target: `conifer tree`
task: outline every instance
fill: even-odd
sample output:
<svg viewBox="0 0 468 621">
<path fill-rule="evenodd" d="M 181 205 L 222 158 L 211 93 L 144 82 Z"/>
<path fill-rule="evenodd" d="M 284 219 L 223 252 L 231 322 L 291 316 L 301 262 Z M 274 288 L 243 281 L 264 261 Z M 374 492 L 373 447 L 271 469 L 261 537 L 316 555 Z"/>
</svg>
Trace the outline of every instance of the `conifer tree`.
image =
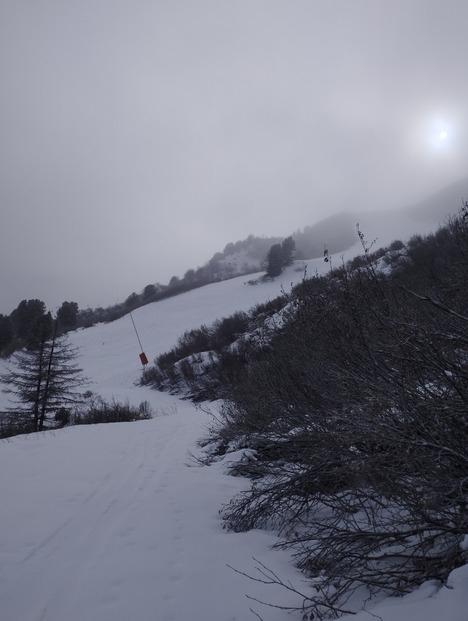
<svg viewBox="0 0 468 621">
<path fill-rule="evenodd" d="M 281 274 L 284 262 L 283 259 L 283 253 L 282 248 L 280 244 L 275 244 L 271 246 L 267 259 L 268 261 L 267 272 L 267 276 L 272 277 L 279 276 L 277 275 Z"/>
<path fill-rule="evenodd" d="M 82 374 L 82 370 L 75 365 L 77 350 L 70 346 L 66 336 L 57 337 L 57 322 L 51 339 L 45 328 L 38 346 L 33 349 L 24 349 L 15 353 L 8 371 L 0 379 L 6 385 L 3 391 L 13 395 L 13 404 L 7 411 L 8 424 L 22 433 L 40 431 L 50 426 L 55 427 L 65 424 L 70 414 L 70 408 L 82 402 L 82 397 L 78 389 L 87 383 Z"/>
</svg>

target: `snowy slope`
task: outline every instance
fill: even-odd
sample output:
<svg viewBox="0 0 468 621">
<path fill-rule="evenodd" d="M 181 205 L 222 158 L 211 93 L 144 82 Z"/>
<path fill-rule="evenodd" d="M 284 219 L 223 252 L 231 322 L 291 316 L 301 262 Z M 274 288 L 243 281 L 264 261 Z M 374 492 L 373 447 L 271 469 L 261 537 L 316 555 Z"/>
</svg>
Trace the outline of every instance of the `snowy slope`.
<svg viewBox="0 0 468 621">
<path fill-rule="evenodd" d="M 2 444 L 0 453 L 2 506 L 0 510 L 2 527 L 0 539 L 0 618 L 4 621 L 191 621 L 247 619 L 250 614 L 245 592 L 270 598 L 267 588 L 263 592 L 227 567 L 227 563 L 242 570 L 253 570 L 252 554 L 281 573 L 291 574 L 291 568 L 286 555 L 268 551 L 275 538 L 270 533 L 227 534 L 222 530 L 217 511 L 245 482 L 223 475 L 221 468 L 202 468 L 191 462 L 186 450 L 193 449 L 207 418 L 186 404 L 179 407 L 177 414 L 145 422 L 70 428 L 53 434 L 47 433 Z M 270 618 L 279 620 L 283 617 L 277 614 Z"/>
<path fill-rule="evenodd" d="M 249 280 L 258 280 L 260 274 L 245 276 L 213 284 L 136 309 L 132 314 L 144 351 L 150 361 L 173 346 L 184 331 L 199 327 L 203 324 L 209 325 L 217 319 L 228 316 L 237 310 L 247 310 L 256 304 L 277 297 L 283 291 L 289 291 L 293 282 L 299 282 L 303 277 L 305 263 L 309 273 L 329 268 L 321 259 L 297 264 L 287 269 L 278 279 L 253 285 L 247 284 Z M 100 325 L 70 334 L 72 344 L 78 346 L 82 355 L 79 363 L 87 377 L 92 378 L 99 383 L 89 388 L 107 397 L 114 396 L 139 402 L 149 396 L 154 400 L 154 391 L 135 390 L 134 384 L 141 375 L 141 365 L 138 355 L 141 350 L 129 315 L 104 326 Z"/>
<path fill-rule="evenodd" d="M 292 567 L 288 555 L 268 550 L 275 540 L 274 533 L 227 534 L 223 529 L 217 510 L 248 482 L 224 475 L 223 463 L 211 468 L 200 468 L 188 454 L 197 451 L 196 443 L 212 419 L 189 403 L 135 385 L 141 372 L 138 342 L 129 316 L 112 323 L 70 334 L 71 342 L 80 348 L 79 362 L 96 393 L 137 403 L 146 398 L 160 416 L 150 421 L 72 428 L 16 438 L 0 443 L 0 603 L 0 621 L 209 621 L 238 620 L 250 618 L 248 594 L 270 600 L 275 594 L 231 570 L 228 565 L 249 572 L 254 571 L 254 556 L 283 575 L 294 576 L 300 586 L 302 578 Z M 182 332 L 280 294 L 280 280 L 251 286 L 244 284 L 246 278 L 237 278 L 144 307 L 132 313 L 141 338 L 150 359 L 174 344 Z M 288 593 L 280 593 L 276 600 L 298 604 Z M 302 274 L 291 270 L 285 277 L 298 280 Z M 270 618 L 279 620 L 284 617 L 277 611 Z"/>
<path fill-rule="evenodd" d="M 13 438 L 0 444 L 0 621 L 242 621 L 255 618 L 250 607 L 266 621 L 300 620 L 301 615 L 274 608 L 265 608 L 245 595 L 285 606 L 301 604 L 300 598 L 279 587 L 254 582 L 229 568 L 256 575 L 254 557 L 300 590 L 308 589 L 304 579 L 294 568 L 287 553 L 270 550 L 276 535 L 259 531 L 242 534 L 225 533 L 218 514 L 219 507 L 249 483 L 226 475 L 224 463 L 201 468 L 191 456 L 199 451 L 196 442 L 210 423 L 210 416 L 177 398 L 136 386 L 140 374 L 139 345 L 129 316 L 112 323 L 72 333 L 70 340 L 81 349 L 79 364 L 94 383 L 89 388 L 105 397 L 127 398 L 134 404 L 147 399 L 159 416 L 149 421 L 68 428 L 58 431 Z M 182 332 L 275 297 L 303 274 L 291 268 L 278 280 L 249 286 L 245 277 L 219 283 L 136 310 L 133 315 L 144 349 L 150 359 L 171 347 Z M 468 621 L 468 570 L 464 567 L 453 574 L 451 589 L 430 584 L 403 600 L 387 600 L 374 610 L 383 621 Z M 308 273 L 329 268 L 319 260 L 308 262 Z M 375 617 L 363 613 L 351 618 L 358 621 Z"/>
</svg>

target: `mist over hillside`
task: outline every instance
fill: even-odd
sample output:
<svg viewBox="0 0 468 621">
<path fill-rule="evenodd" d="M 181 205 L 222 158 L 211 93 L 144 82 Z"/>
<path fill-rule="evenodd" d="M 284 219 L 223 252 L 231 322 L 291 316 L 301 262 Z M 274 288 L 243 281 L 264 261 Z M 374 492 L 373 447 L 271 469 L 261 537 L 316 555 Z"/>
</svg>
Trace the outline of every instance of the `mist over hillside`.
<svg viewBox="0 0 468 621">
<path fill-rule="evenodd" d="M 374 250 L 388 245 L 395 240 L 407 241 L 412 235 L 424 235 L 434 231 L 445 222 L 448 216 L 457 213 L 464 197 L 468 195 L 468 176 L 444 188 L 415 205 L 383 211 L 368 211 L 348 210 L 331 216 L 295 232 L 285 231 L 284 237 L 261 237 L 249 235 L 246 239 L 228 243 L 223 250 L 215 253 L 203 266 L 188 269 L 182 277 L 173 276 L 168 284 L 148 283 L 140 293 L 133 291 L 121 302 L 106 307 L 80 308 L 77 302 L 63 302 L 56 314 L 62 313 L 64 305 L 76 307 L 76 318 L 70 323 L 69 328 L 88 327 L 99 322 L 114 321 L 128 312 L 152 302 L 159 301 L 205 285 L 241 276 L 267 271 L 269 250 L 289 237 L 295 241 L 294 259 L 306 261 L 323 257 L 324 253 L 335 254 L 344 253 L 352 249 L 357 253 L 361 248 L 359 231 Z M 16 322 L 20 305 L 8 316 L 0 315 L 0 350 L 4 355 L 19 345 Z M 45 307 L 42 299 L 33 301 Z"/>
<path fill-rule="evenodd" d="M 217 282 L 240 276 L 266 271 L 268 253 L 272 246 L 280 243 L 288 237 L 292 237 L 296 248 L 294 259 L 306 261 L 323 257 L 325 252 L 332 254 L 344 253 L 355 247 L 356 253 L 361 249 L 360 232 L 374 250 L 390 245 L 395 240 L 407 241 L 411 236 L 429 234 L 445 223 L 448 217 L 457 213 L 462 205 L 464 196 L 468 196 L 468 177 L 465 177 L 421 201 L 417 204 L 383 211 L 373 211 L 345 210 L 295 232 L 285 231 L 284 236 L 264 237 L 249 235 L 246 239 L 228 243 L 223 250 L 215 253 L 203 266 L 187 270 L 183 277 L 173 277 L 168 285 L 148 285 L 141 294 L 132 293 L 125 304 L 128 309 L 210 283 Z"/>
<path fill-rule="evenodd" d="M 396 239 L 407 240 L 412 235 L 418 234 L 423 235 L 433 231 L 443 224 L 449 215 L 456 214 L 462 205 L 462 200 L 468 196 L 468 176 L 413 205 L 380 211 L 345 210 L 294 232 L 284 231 L 284 237 L 258 237 L 251 235 L 244 240 L 228 244 L 222 252 L 216 252 L 204 267 L 210 267 L 219 279 L 223 279 L 265 269 L 268 250 L 274 244 L 279 243 L 288 236 L 292 236 L 296 245 L 296 259 L 310 260 L 323 256 L 324 250 L 334 254 L 346 251 L 359 241 L 357 227 L 378 248 L 389 244 Z"/>
</svg>

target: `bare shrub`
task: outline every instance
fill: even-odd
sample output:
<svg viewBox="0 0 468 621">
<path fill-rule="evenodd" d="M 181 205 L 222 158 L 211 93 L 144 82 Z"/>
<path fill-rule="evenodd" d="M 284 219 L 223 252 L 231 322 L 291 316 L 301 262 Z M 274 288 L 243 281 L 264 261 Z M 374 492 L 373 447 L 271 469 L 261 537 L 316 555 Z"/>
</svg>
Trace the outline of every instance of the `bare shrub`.
<svg viewBox="0 0 468 621">
<path fill-rule="evenodd" d="M 109 402 L 100 397 L 92 396 L 86 407 L 76 412 L 73 417 L 73 424 L 77 425 L 122 422 L 131 422 L 141 420 L 147 420 L 153 417 L 152 409 L 147 401 L 143 401 L 137 406 L 131 405 L 128 401 L 124 402 L 120 402 L 114 399 Z"/>
<path fill-rule="evenodd" d="M 463 214 L 427 242 L 429 248 L 417 248 L 424 240 L 412 240 L 411 271 L 386 275 L 376 269 L 380 255 L 371 255 L 362 236 L 364 255 L 356 270 L 344 265 L 326 277 L 313 279 L 296 288 L 281 328 L 251 354 L 212 430 L 211 440 L 218 443 L 218 453 L 250 446 L 256 459 L 232 464 L 233 473 L 252 477 L 252 487 L 223 508 L 227 528 L 240 531 L 256 527 L 275 527 L 282 533 L 278 546 L 290 549 L 314 588 L 303 610 L 316 618 L 336 617 L 349 608 L 351 595 L 360 593 L 361 601 L 378 593 L 403 594 L 429 578 L 444 581 L 452 569 L 467 561 L 461 546 L 468 520 L 468 388 L 467 287 L 462 275 L 468 273 L 468 223 Z M 422 275 L 420 287 L 414 276 L 420 269 Z M 428 270 L 427 253 L 432 255 Z"/>
</svg>

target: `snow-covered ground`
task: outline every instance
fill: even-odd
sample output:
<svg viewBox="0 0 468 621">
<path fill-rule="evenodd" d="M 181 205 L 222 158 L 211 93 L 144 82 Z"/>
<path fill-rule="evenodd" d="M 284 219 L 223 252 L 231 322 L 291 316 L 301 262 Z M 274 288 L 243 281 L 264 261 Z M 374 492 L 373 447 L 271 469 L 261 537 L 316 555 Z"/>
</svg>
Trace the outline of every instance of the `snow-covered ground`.
<svg viewBox="0 0 468 621">
<path fill-rule="evenodd" d="M 294 567 L 287 553 L 269 549 L 276 539 L 275 533 L 259 531 L 239 534 L 225 532 L 217 510 L 249 482 L 226 475 L 223 461 L 209 467 L 200 466 L 193 457 L 200 451 L 196 443 L 210 425 L 210 416 L 188 402 L 135 385 L 141 372 L 139 346 L 129 315 L 115 322 L 70 334 L 71 343 L 80 348 L 79 365 L 93 382 L 90 389 L 106 398 L 128 399 L 132 404 L 147 400 L 158 416 L 149 421 L 77 427 L 13 438 L 0 444 L 0 621 L 244 621 L 257 618 L 251 608 L 266 621 L 300 620 L 302 615 L 260 605 L 250 597 L 285 606 L 302 604 L 299 598 L 282 588 L 251 581 L 240 572 L 255 575 L 258 561 L 306 593 L 307 583 Z M 301 272 L 290 268 L 279 280 L 248 286 L 246 276 L 209 286 L 137 310 L 132 314 L 146 353 L 150 359 L 172 346 L 181 333 L 273 297 L 301 278 Z M 386 600 L 369 612 L 350 617 L 355 621 L 367 621 L 376 617 L 386 621 L 468 621 L 468 567 L 455 571 L 447 588 L 428 583 L 402 600 Z M 309 261 L 308 273 L 328 268 L 322 261 Z"/>
</svg>

